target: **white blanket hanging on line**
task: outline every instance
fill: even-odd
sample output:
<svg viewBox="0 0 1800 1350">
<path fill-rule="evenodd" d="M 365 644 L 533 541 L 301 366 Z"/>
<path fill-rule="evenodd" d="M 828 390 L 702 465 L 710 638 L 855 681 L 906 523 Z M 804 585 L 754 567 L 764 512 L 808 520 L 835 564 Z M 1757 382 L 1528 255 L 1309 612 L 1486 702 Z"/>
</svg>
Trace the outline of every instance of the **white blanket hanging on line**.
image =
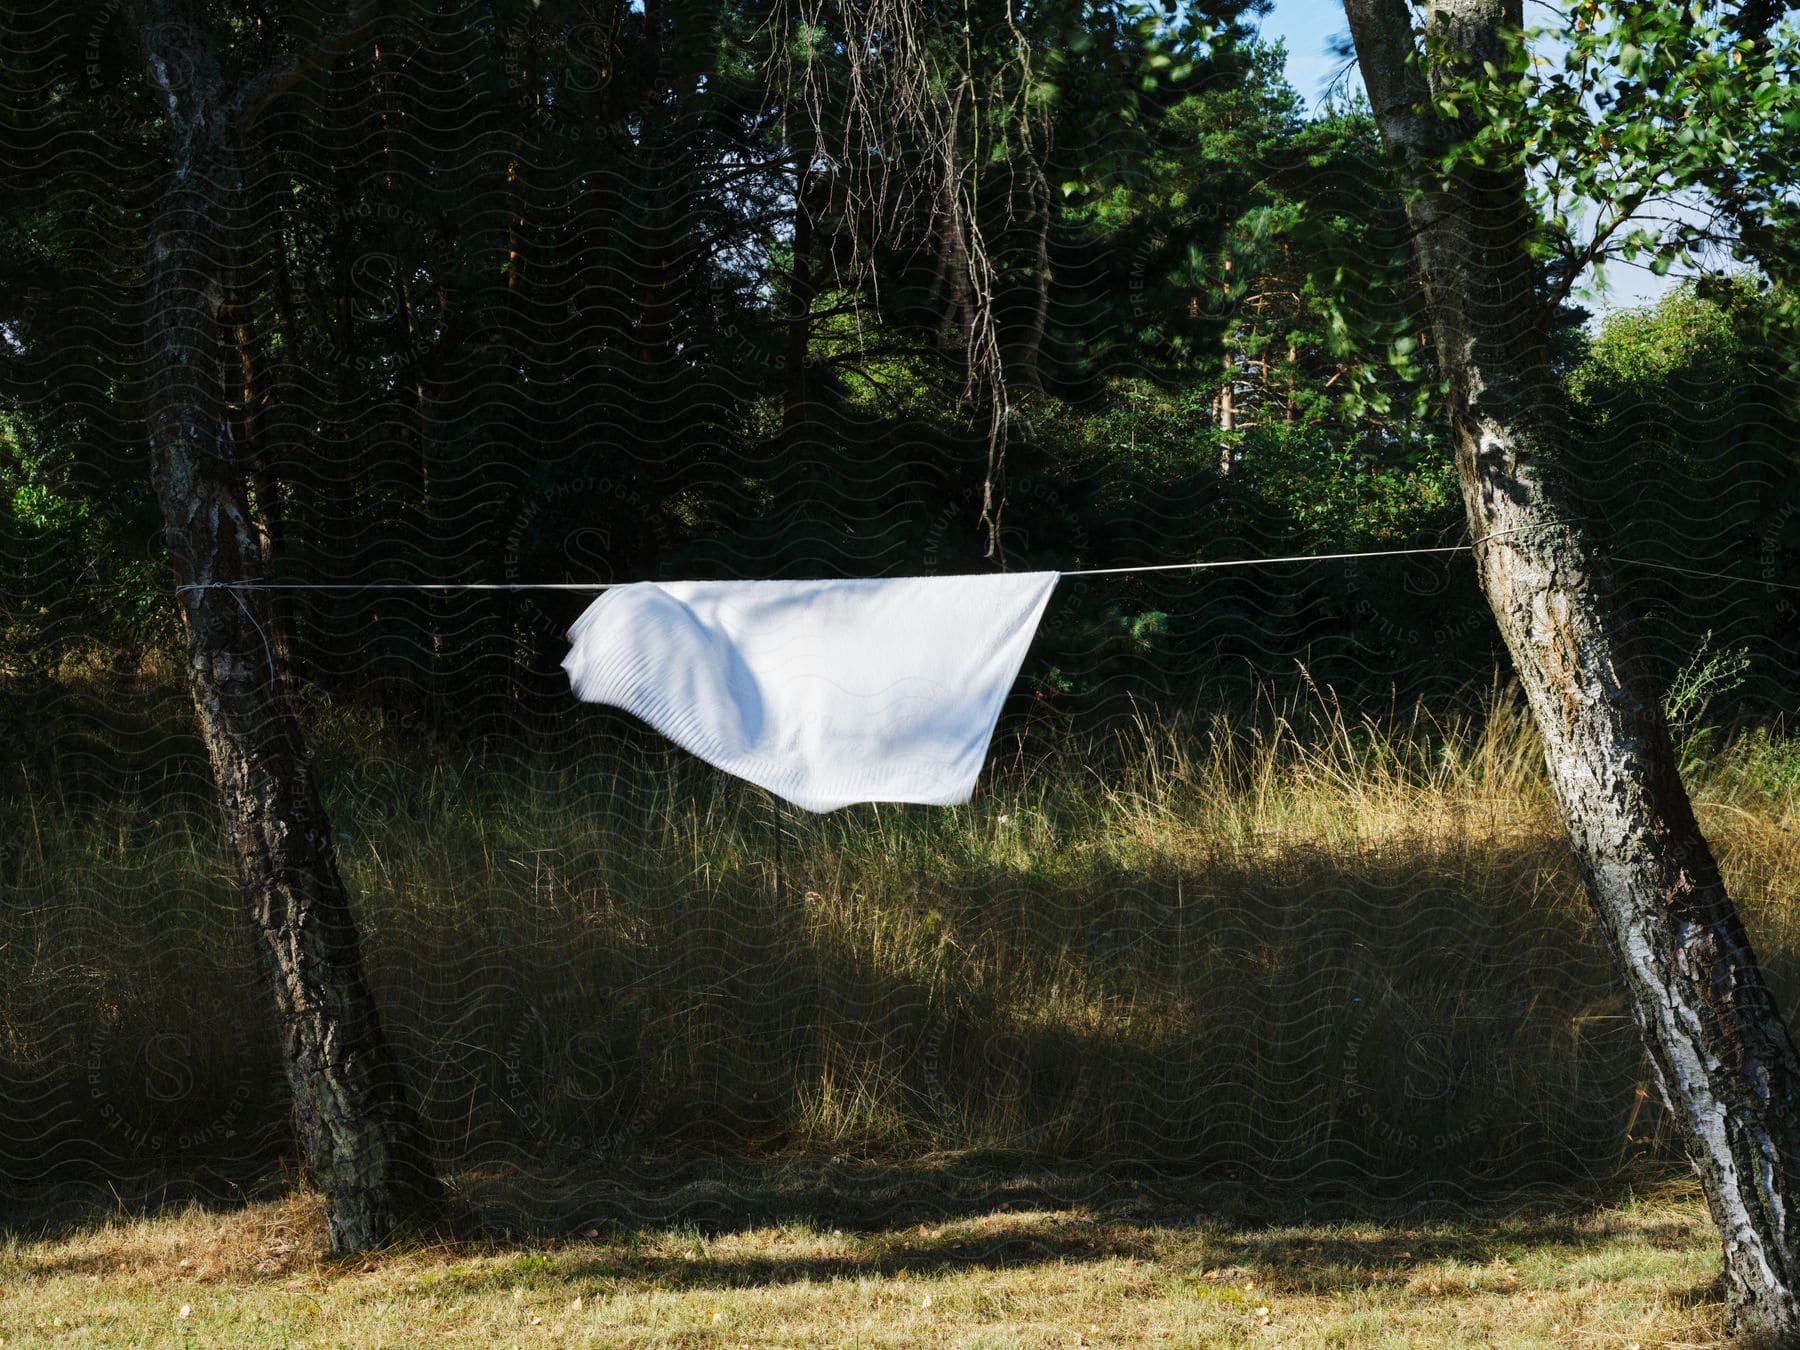
<svg viewBox="0 0 1800 1350">
<path fill-rule="evenodd" d="M 867 800 L 951 804 L 969 801 L 1006 693 L 1015 679 L 1059 573 L 1042 572 L 863 580 L 633 583 L 604 592 L 568 630 L 572 648 L 563 663 L 578 699 L 624 708 L 706 761 L 816 813 Z"/>
</svg>

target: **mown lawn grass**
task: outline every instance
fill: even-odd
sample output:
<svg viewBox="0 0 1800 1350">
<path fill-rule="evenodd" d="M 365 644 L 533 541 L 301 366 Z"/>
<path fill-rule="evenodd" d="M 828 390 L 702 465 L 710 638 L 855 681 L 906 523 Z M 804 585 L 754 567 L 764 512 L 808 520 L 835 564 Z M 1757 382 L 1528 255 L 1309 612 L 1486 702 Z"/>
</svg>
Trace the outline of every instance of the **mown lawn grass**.
<svg viewBox="0 0 1800 1350">
<path fill-rule="evenodd" d="M 317 1202 L 305 1196 L 256 1204 L 227 1215 L 196 1208 L 159 1216 L 109 1219 L 41 1241 L 14 1236 L 0 1252 L 0 1333 L 9 1345 L 815 1345 L 1653 1346 L 1715 1344 L 1723 1339 L 1724 1310 L 1715 1291 L 1716 1247 L 1703 1206 L 1689 1188 L 1668 1184 L 1605 1206 L 1558 1204 L 1456 1214 L 1378 1209 L 1356 1218 L 1320 1218 L 1283 1206 L 1259 1218 L 1212 1216 L 1163 1199 L 1100 1205 L 1018 1205 L 917 1221 L 847 1225 L 746 1214 L 737 1223 L 606 1225 L 408 1246 L 366 1259 L 338 1262 L 326 1257 Z"/>
</svg>

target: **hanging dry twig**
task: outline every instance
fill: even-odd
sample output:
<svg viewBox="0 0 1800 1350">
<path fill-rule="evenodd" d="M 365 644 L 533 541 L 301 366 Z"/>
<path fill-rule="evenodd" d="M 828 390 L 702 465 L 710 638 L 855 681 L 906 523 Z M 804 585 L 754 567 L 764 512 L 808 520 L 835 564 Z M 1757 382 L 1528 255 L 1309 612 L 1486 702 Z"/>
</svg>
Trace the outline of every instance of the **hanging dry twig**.
<svg viewBox="0 0 1800 1350">
<path fill-rule="evenodd" d="M 915 203 L 931 202 L 928 229 L 913 238 L 939 241 L 937 296 L 947 291 L 951 318 L 963 348 L 964 404 L 984 417 L 988 453 L 980 516 L 988 557 L 1003 565 L 1001 546 L 1005 448 L 1012 409 L 996 311 L 997 267 L 980 220 L 983 171 L 991 161 L 1027 172 L 1032 210 L 1040 214 L 1039 311 L 1047 307 L 1047 239 L 1049 195 L 1041 164 L 1049 123 L 1032 100 L 1031 45 L 1007 3 L 1008 53 L 977 94 L 975 37 L 967 2 L 959 32 L 922 27 L 922 10 L 905 0 L 834 4 L 826 0 L 777 0 L 770 20 L 775 39 L 769 79 L 786 117 L 799 116 L 802 125 L 784 124 L 784 134 L 805 160 L 796 173 L 829 173 L 850 245 L 845 282 L 866 283 L 880 305 L 873 255 L 878 245 L 898 242 L 916 221 Z M 1035 383 L 1035 355 L 1044 315 L 1039 312 L 1028 349 L 1028 383 Z M 1007 191 L 1005 217 L 1011 220 L 1013 193 Z M 984 133 L 1000 139 L 984 146 Z"/>
</svg>

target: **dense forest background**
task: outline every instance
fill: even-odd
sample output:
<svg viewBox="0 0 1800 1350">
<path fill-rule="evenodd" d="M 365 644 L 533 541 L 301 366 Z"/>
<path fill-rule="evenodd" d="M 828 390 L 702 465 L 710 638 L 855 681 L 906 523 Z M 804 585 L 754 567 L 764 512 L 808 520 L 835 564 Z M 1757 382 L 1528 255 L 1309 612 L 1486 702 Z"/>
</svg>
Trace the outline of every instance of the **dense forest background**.
<svg viewBox="0 0 1800 1350">
<path fill-rule="evenodd" d="M 317 101 L 270 111 L 251 164 L 236 338 L 243 374 L 240 431 L 273 580 L 336 584 L 828 576 L 1123 565 L 1462 543 L 1462 527 L 1399 210 L 1365 106 L 1342 100 L 1309 116 L 1240 8 L 1034 7 L 1027 36 L 997 7 L 969 9 L 959 51 L 926 53 L 946 114 L 888 128 L 879 174 L 854 162 L 857 72 L 791 8 L 494 4 L 388 8 L 373 52 L 324 74 Z M 3 253 L 3 537 L 8 725 L 40 728 L 52 672 L 71 658 L 127 663 L 176 641 L 148 478 L 138 383 L 147 212 L 166 164 L 130 34 L 112 6 L 45 12 L 6 77 L 15 149 L 56 168 L 8 183 Z M 1022 687 L 1059 716 L 1118 710 L 1128 698 L 1215 703 L 1308 669 L 1349 698 L 1439 694 L 1488 682 L 1495 642 L 1466 564 L 1432 558 L 1068 580 Z M 1797 475 L 1787 365 L 1760 335 L 1758 286 L 1749 279 L 1597 327 L 1568 305 L 1561 356 L 1593 453 L 1580 474 L 1615 555 L 1762 580 L 1795 577 Z M 571 718 L 556 662 L 578 596 L 351 590 L 282 594 L 282 631 L 304 682 L 333 696 L 417 710 L 451 734 Z M 1701 644 L 1751 653 L 1743 694 L 1776 711 L 1798 633 L 1769 589 L 1627 567 L 1656 650 L 1679 667 Z M 235 58 L 254 65 L 276 47 L 275 23 L 243 11 Z"/>
<path fill-rule="evenodd" d="M 412 0 L 382 7 L 373 38 L 264 111 L 246 153 L 229 343 L 241 379 L 234 426 L 263 549 L 245 575 L 335 589 L 277 590 L 271 646 L 285 654 L 370 937 L 371 962 L 437 1147 L 458 1158 L 545 1157 L 657 1140 L 982 1142 L 1388 1180 L 1476 1155 L 1503 1180 L 1533 1159 L 1558 1180 L 1605 1170 L 1648 1141 L 1637 1060 L 1536 788 L 1523 845 L 1502 796 L 1533 778 L 1493 625 L 1463 554 L 1064 579 L 1001 727 L 994 785 L 969 814 L 865 810 L 800 822 L 566 691 L 563 633 L 587 600 L 567 593 L 454 590 L 455 583 L 826 577 L 1106 567 L 1455 545 L 1468 542 L 1403 215 L 1366 106 L 1349 96 L 1308 111 L 1242 4 L 916 5 L 906 62 L 856 58 L 868 11 L 819 5 Z M 255 1031 L 266 1021 L 229 907 L 204 758 L 180 689 L 180 628 L 149 474 L 141 380 L 149 217 L 169 166 L 155 99 L 118 4 L 81 2 L 14 11 L 0 83 L 0 773 L 9 1097 L 0 1150 L 24 1175 L 177 1151 L 261 1159 L 282 1148 L 281 1091 Z M 1557 361 L 1582 432 L 1575 474 L 1686 732 L 1770 746 L 1796 709 L 1800 632 L 1789 587 L 1800 582 L 1800 444 L 1782 291 L 1752 264 L 1601 322 L 1556 293 L 1548 257 L 1543 302 L 1561 308 Z M 1433 841 L 1360 849 L 1336 807 L 1269 809 L 1256 766 L 1323 793 L 1367 773 Z M 324 25 L 227 2 L 208 7 L 231 61 L 257 70 Z M 1752 903 L 1787 884 L 1787 854 L 1748 846 Z M 1771 751 L 1732 792 L 1790 792 L 1800 774 Z M 1242 904 L 1199 937 L 1188 905 Z M 1514 909 L 1546 877 L 1560 909 Z M 1551 1087 L 1527 1065 L 1575 1066 Z"/>
</svg>

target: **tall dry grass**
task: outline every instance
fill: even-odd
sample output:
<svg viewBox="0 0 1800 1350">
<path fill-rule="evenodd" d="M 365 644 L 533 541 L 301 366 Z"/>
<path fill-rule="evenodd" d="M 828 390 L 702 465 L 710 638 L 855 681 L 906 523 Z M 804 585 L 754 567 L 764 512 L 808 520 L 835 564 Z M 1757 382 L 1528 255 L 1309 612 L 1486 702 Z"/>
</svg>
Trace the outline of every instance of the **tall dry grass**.
<svg viewBox="0 0 1800 1350">
<path fill-rule="evenodd" d="M 1355 716 L 1320 691 L 1232 716 L 1144 717 L 1100 740 L 1004 734 L 975 803 L 963 808 L 863 807 L 812 817 L 608 722 L 542 745 L 447 751 L 362 713 L 314 708 L 320 764 L 376 987 L 445 1167 L 500 1167 L 543 1176 L 605 1167 L 624 1155 L 802 1150 L 901 1158 L 980 1148 L 1242 1183 L 1272 1181 L 1387 1193 L 1580 1184 L 1659 1154 L 1659 1109 L 1543 786 L 1538 746 L 1515 701 L 1497 694 L 1478 712 L 1434 718 L 1422 709 Z M 196 750 L 176 720 L 87 752 L 87 773 L 40 779 L 6 796 L 0 943 L 0 1172 L 55 1178 L 180 1161 L 235 1176 L 283 1148 L 285 1094 Z M 1776 734 L 1691 743 L 1690 784 L 1773 978 L 1789 1006 L 1800 1006 L 1800 934 L 1789 902 L 1800 890 L 1800 752 Z"/>
</svg>

